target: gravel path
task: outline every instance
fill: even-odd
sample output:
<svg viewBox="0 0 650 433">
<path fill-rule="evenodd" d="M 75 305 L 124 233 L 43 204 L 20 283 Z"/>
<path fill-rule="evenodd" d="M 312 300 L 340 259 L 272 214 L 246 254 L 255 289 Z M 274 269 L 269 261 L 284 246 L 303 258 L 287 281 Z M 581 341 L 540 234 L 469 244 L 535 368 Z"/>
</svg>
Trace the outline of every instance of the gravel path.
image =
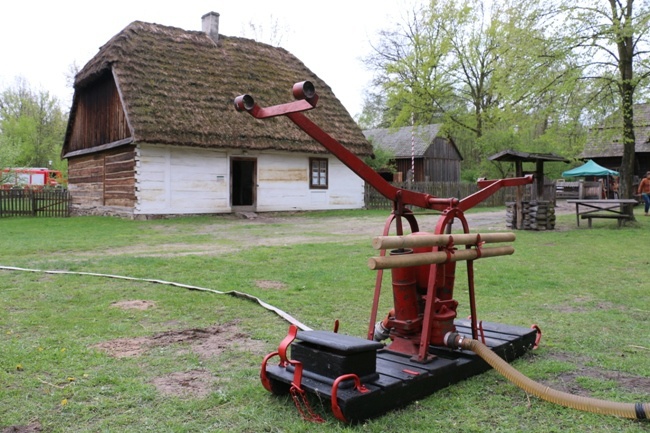
<svg viewBox="0 0 650 433">
<path fill-rule="evenodd" d="M 262 246 L 285 246 L 302 243 L 312 244 L 330 242 L 350 243 L 365 242 L 370 246 L 373 238 L 382 234 L 384 226 L 389 215 L 388 211 L 384 214 L 371 213 L 362 216 L 338 217 L 296 214 L 292 215 L 280 213 L 264 214 L 250 214 L 246 217 L 238 218 L 231 215 L 218 216 L 211 220 L 203 220 L 194 227 L 194 234 L 210 237 L 200 242 L 183 241 L 152 245 L 142 242 L 136 242 L 127 246 L 79 252 L 66 252 L 66 257 L 78 256 L 80 260 L 86 260 L 90 257 L 98 257 L 126 255 L 168 257 L 194 255 L 219 255 Z M 510 231 L 505 225 L 506 209 L 498 211 L 469 213 L 465 215 L 472 233 L 479 233 L 483 231 Z M 439 216 L 435 214 L 421 214 L 416 216 L 421 231 L 434 232 Z M 574 207 L 563 202 L 556 207 L 556 214 L 571 213 L 575 212 Z M 175 230 L 174 226 L 162 224 L 153 228 L 157 230 L 166 231 Z M 460 223 L 456 222 L 453 229 L 460 229 Z M 393 223 L 392 234 L 395 227 Z"/>
</svg>

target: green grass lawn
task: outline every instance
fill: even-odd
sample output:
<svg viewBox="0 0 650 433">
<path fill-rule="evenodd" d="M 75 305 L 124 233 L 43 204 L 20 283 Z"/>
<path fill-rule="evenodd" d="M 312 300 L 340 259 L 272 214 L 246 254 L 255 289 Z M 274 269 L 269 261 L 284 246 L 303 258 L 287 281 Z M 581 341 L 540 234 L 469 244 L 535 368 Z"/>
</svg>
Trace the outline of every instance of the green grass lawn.
<svg viewBox="0 0 650 433">
<path fill-rule="evenodd" d="M 287 332 L 287 322 L 247 300 L 153 283 L 77 275 L 62 275 L 0 270 L 0 427 L 39 425 L 45 432 L 327 432 L 331 431 L 396 432 L 649 432 L 650 423 L 596 415 L 559 407 L 529 396 L 492 371 L 443 390 L 413 404 L 357 426 L 342 425 L 317 401 L 314 408 L 326 417 L 326 424 L 316 425 L 302 421 L 290 399 L 274 397 L 262 388 L 258 375 L 262 356 L 275 349 Z M 380 234 L 386 212 L 356 212 L 300 214 L 253 223 L 228 217 L 138 221 L 93 217 L 61 219 L 0 219 L 0 266 L 102 273 L 167 280 L 222 291 L 236 290 L 254 295 L 284 310 L 315 329 L 330 329 L 338 318 L 343 333 L 365 337 L 375 274 L 367 268 L 367 259 L 375 254 L 369 237 L 352 233 L 334 235 L 326 228 L 362 218 Z M 618 230 L 615 221 L 595 220 L 593 229 L 576 228 L 574 215 L 559 215 L 557 230 L 542 232 L 517 231 L 514 256 L 476 260 L 475 273 L 479 319 L 527 327 L 536 322 L 543 330 L 542 347 L 513 363 L 523 373 L 552 387 L 593 397 L 631 403 L 650 401 L 650 258 L 643 252 L 649 241 L 650 221 L 637 209 L 637 223 Z M 466 269 L 462 263 L 457 268 L 455 298 L 460 302 L 459 317 L 468 316 Z M 112 356 L 106 345 L 123 349 L 130 344 L 137 351 L 121 357 Z M 129 309 L 116 303 L 147 300 L 148 309 Z M 390 293 L 386 287 L 381 309 L 389 309 Z M 164 384 L 177 386 L 175 394 L 164 393 Z M 282 236 L 295 238 L 292 242 L 281 243 Z"/>
</svg>

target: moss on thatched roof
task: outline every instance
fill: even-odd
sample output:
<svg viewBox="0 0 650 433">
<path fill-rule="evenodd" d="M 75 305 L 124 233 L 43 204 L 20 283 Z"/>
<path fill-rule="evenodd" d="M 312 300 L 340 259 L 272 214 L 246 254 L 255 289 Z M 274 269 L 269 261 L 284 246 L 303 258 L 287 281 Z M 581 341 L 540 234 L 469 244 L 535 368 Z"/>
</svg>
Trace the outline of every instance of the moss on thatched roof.
<svg viewBox="0 0 650 433">
<path fill-rule="evenodd" d="M 244 93 L 251 94 L 262 107 L 292 101 L 291 88 L 295 82 L 309 80 L 313 82 L 320 96 L 318 107 L 306 114 L 323 129 L 356 154 L 369 155 L 373 150 L 359 128 L 329 87 L 292 54 L 285 50 L 242 38 L 221 36 L 217 45 L 206 33 L 136 21 L 129 25 L 107 42 L 76 76 L 75 92 L 89 90 L 96 81 L 107 74 L 113 73 L 136 142 L 142 142 L 217 148 L 245 148 L 253 150 L 281 150 L 298 152 L 325 153 L 325 149 L 284 117 L 265 120 L 257 120 L 248 115 L 236 112 L 233 107 L 233 98 Z"/>
</svg>

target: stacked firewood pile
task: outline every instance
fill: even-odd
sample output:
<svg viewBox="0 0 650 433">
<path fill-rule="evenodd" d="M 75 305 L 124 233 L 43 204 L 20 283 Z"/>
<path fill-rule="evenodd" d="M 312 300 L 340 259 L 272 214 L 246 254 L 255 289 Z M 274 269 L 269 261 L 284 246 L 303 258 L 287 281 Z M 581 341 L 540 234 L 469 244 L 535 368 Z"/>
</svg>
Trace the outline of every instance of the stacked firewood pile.
<svg viewBox="0 0 650 433">
<path fill-rule="evenodd" d="M 522 220 L 521 229 L 526 230 L 553 230 L 555 227 L 556 216 L 555 215 L 555 208 L 552 202 L 546 201 L 524 201 L 522 204 Z M 506 202 L 506 227 L 509 229 L 517 229 L 517 202 Z"/>
</svg>

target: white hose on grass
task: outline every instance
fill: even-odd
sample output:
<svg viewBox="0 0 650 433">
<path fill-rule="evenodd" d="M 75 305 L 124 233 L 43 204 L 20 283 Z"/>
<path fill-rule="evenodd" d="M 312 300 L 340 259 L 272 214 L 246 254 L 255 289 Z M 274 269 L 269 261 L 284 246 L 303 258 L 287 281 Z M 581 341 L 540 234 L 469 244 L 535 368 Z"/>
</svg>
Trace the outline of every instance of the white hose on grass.
<svg viewBox="0 0 650 433">
<path fill-rule="evenodd" d="M 291 324 L 296 326 L 303 331 L 311 331 L 312 329 L 282 310 L 265 302 L 259 298 L 249 294 L 237 291 L 230 291 L 224 292 L 212 289 L 179 283 L 155 279 L 140 278 L 116 275 L 86 272 L 67 271 L 59 270 L 44 270 L 4 266 L 0 266 L 0 270 L 16 271 L 62 275 L 76 275 L 100 277 L 125 280 L 153 283 L 167 285 L 222 295 L 228 295 L 256 302 L 264 308 L 275 313 Z"/>
</svg>

